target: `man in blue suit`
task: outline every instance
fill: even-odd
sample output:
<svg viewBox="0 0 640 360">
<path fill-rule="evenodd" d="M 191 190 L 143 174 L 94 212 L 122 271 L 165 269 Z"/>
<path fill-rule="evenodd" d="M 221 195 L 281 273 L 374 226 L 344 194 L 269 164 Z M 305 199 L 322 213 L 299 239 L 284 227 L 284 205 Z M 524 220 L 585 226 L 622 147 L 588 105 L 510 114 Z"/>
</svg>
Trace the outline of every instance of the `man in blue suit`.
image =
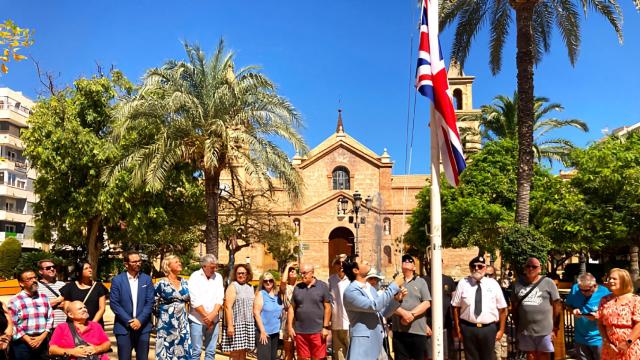
<svg viewBox="0 0 640 360">
<path fill-rule="evenodd" d="M 149 342 L 152 325 L 150 320 L 154 298 L 154 288 L 150 276 L 140 272 L 142 262 L 139 252 L 130 251 L 124 254 L 124 262 L 127 271 L 119 274 L 112 279 L 110 298 L 110 306 L 115 315 L 114 332 L 117 341 L 118 355 L 119 360 L 130 360 L 134 347 L 137 360 L 148 360 Z"/>
<path fill-rule="evenodd" d="M 370 360 L 376 360 L 382 351 L 383 335 L 383 328 L 381 316 L 388 317 L 399 307 L 402 300 L 407 293 L 407 289 L 400 289 L 400 284 L 404 283 L 403 277 L 397 277 L 380 296 L 373 287 L 365 280 L 371 266 L 365 261 L 355 260 L 347 261 L 343 265 L 344 272 L 351 282 L 344 292 L 343 301 L 345 309 L 349 318 L 350 326 L 349 332 L 350 336 L 350 345 L 348 350 L 347 359 Z"/>
</svg>

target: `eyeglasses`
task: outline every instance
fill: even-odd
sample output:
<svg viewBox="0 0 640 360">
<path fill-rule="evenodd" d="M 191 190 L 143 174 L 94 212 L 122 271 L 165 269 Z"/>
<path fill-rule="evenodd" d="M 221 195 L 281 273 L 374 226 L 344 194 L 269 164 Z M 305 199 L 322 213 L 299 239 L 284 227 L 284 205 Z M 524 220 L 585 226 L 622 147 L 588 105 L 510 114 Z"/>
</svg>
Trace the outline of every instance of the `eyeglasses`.
<svg viewBox="0 0 640 360">
<path fill-rule="evenodd" d="M 474 264 L 470 266 L 473 269 L 480 269 L 480 270 L 485 268 L 486 266 L 487 265 L 479 264 Z"/>
<path fill-rule="evenodd" d="M 47 271 L 51 270 L 55 270 L 55 266 L 44 266 L 46 267 L 42 267 L 41 270 L 45 270 Z"/>
<path fill-rule="evenodd" d="M 525 268 L 528 269 L 536 269 L 540 267 L 541 266 L 535 265 L 526 265 Z"/>
<path fill-rule="evenodd" d="M 237 272 L 236 275 L 245 275 L 248 273 L 246 272 Z"/>
</svg>

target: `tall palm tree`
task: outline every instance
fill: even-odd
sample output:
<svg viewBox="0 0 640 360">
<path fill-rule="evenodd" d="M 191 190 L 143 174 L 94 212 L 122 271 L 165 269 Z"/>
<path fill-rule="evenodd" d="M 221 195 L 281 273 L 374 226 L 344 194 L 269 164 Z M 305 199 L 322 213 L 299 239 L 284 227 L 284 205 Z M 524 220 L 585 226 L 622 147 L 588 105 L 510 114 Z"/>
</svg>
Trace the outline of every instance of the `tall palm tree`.
<svg viewBox="0 0 640 360">
<path fill-rule="evenodd" d="M 559 161 L 566 165 L 568 153 L 576 146 L 570 141 L 562 138 L 543 139 L 550 131 L 569 126 L 574 127 L 585 132 L 589 131 L 588 124 L 578 119 L 571 119 L 543 118 L 553 111 L 564 111 L 562 105 L 558 103 L 548 103 L 549 99 L 545 97 L 535 97 L 534 104 L 534 122 L 533 129 L 534 133 L 533 148 L 535 158 L 540 162 L 544 159 L 551 165 L 554 160 Z M 494 98 L 494 104 L 481 106 L 482 117 L 480 121 L 482 139 L 491 141 L 498 139 L 508 138 L 513 140 L 517 140 L 518 120 L 517 111 L 518 95 L 515 91 L 512 98 L 504 95 L 499 95 Z"/>
<path fill-rule="evenodd" d="M 117 137 L 126 136 L 128 128 L 146 126 L 150 128 L 148 141 L 142 139 L 122 161 L 110 171 L 111 176 L 125 169 L 132 169 L 132 182 L 145 185 L 151 189 L 159 189 L 175 166 L 186 163 L 196 169 L 204 184 L 207 211 L 205 232 L 206 252 L 218 256 L 219 226 L 218 212 L 221 193 L 221 175 L 230 176 L 233 186 L 241 180 L 273 189 L 272 177 L 277 179 L 295 201 L 301 196 L 302 180 L 285 153 L 273 141 L 279 138 L 291 144 L 296 151 L 304 153 L 308 148 L 297 130 L 302 126 L 300 115 L 288 101 L 277 94 L 275 85 L 254 66 L 235 70 L 233 53 L 224 51 L 224 42 L 220 40 L 217 50 L 210 58 L 196 45 L 184 44 L 188 61 L 167 61 L 164 66 L 148 70 L 138 93 L 119 107 L 118 114 L 119 122 L 115 133 Z"/>
<path fill-rule="evenodd" d="M 440 26 L 443 28 L 458 20 L 451 54 L 463 67 L 468 55 L 472 41 L 483 25 L 487 23 L 490 28 L 490 67 L 493 75 L 501 70 L 503 48 L 515 17 L 516 36 L 517 90 L 519 95 L 518 110 L 518 139 L 519 145 L 517 181 L 516 223 L 527 226 L 529 222 L 529 196 L 533 171 L 534 152 L 533 148 L 534 104 L 534 65 L 541 60 L 543 53 L 550 51 L 550 39 L 555 24 L 563 38 L 571 64 L 575 64 L 581 40 L 580 23 L 580 7 L 586 17 L 587 7 L 603 15 L 613 27 L 618 36 L 619 41 L 622 42 L 622 12 L 616 0 L 442 0 L 440 7 Z M 633 0 L 636 6 L 640 6 L 640 0 Z"/>
</svg>

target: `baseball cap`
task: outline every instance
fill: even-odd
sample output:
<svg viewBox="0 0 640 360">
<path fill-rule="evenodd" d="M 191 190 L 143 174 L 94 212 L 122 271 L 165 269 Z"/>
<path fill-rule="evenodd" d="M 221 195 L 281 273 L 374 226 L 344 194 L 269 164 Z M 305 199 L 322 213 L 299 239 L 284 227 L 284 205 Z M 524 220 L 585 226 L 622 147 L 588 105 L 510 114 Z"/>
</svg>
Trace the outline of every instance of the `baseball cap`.
<svg viewBox="0 0 640 360">
<path fill-rule="evenodd" d="M 371 267 L 365 278 L 367 279 L 372 278 L 376 278 L 380 280 L 384 280 L 384 276 L 380 275 L 375 268 L 376 267 Z"/>
</svg>

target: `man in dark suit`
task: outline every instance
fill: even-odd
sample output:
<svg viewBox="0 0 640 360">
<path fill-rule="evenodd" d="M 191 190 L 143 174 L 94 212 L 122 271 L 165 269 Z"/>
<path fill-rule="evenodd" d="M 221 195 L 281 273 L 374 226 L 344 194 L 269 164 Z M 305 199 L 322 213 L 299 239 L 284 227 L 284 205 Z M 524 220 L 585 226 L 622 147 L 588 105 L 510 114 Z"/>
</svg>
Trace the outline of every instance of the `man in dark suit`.
<svg viewBox="0 0 640 360">
<path fill-rule="evenodd" d="M 148 360 L 149 342 L 152 325 L 150 320 L 154 298 L 154 288 L 150 276 L 140 272 L 142 262 L 139 252 L 130 251 L 124 254 L 124 261 L 127 271 L 119 274 L 112 279 L 110 298 L 110 306 L 115 315 L 114 332 L 117 341 L 118 355 L 119 360 L 130 360 L 134 347 L 137 360 Z"/>
</svg>

